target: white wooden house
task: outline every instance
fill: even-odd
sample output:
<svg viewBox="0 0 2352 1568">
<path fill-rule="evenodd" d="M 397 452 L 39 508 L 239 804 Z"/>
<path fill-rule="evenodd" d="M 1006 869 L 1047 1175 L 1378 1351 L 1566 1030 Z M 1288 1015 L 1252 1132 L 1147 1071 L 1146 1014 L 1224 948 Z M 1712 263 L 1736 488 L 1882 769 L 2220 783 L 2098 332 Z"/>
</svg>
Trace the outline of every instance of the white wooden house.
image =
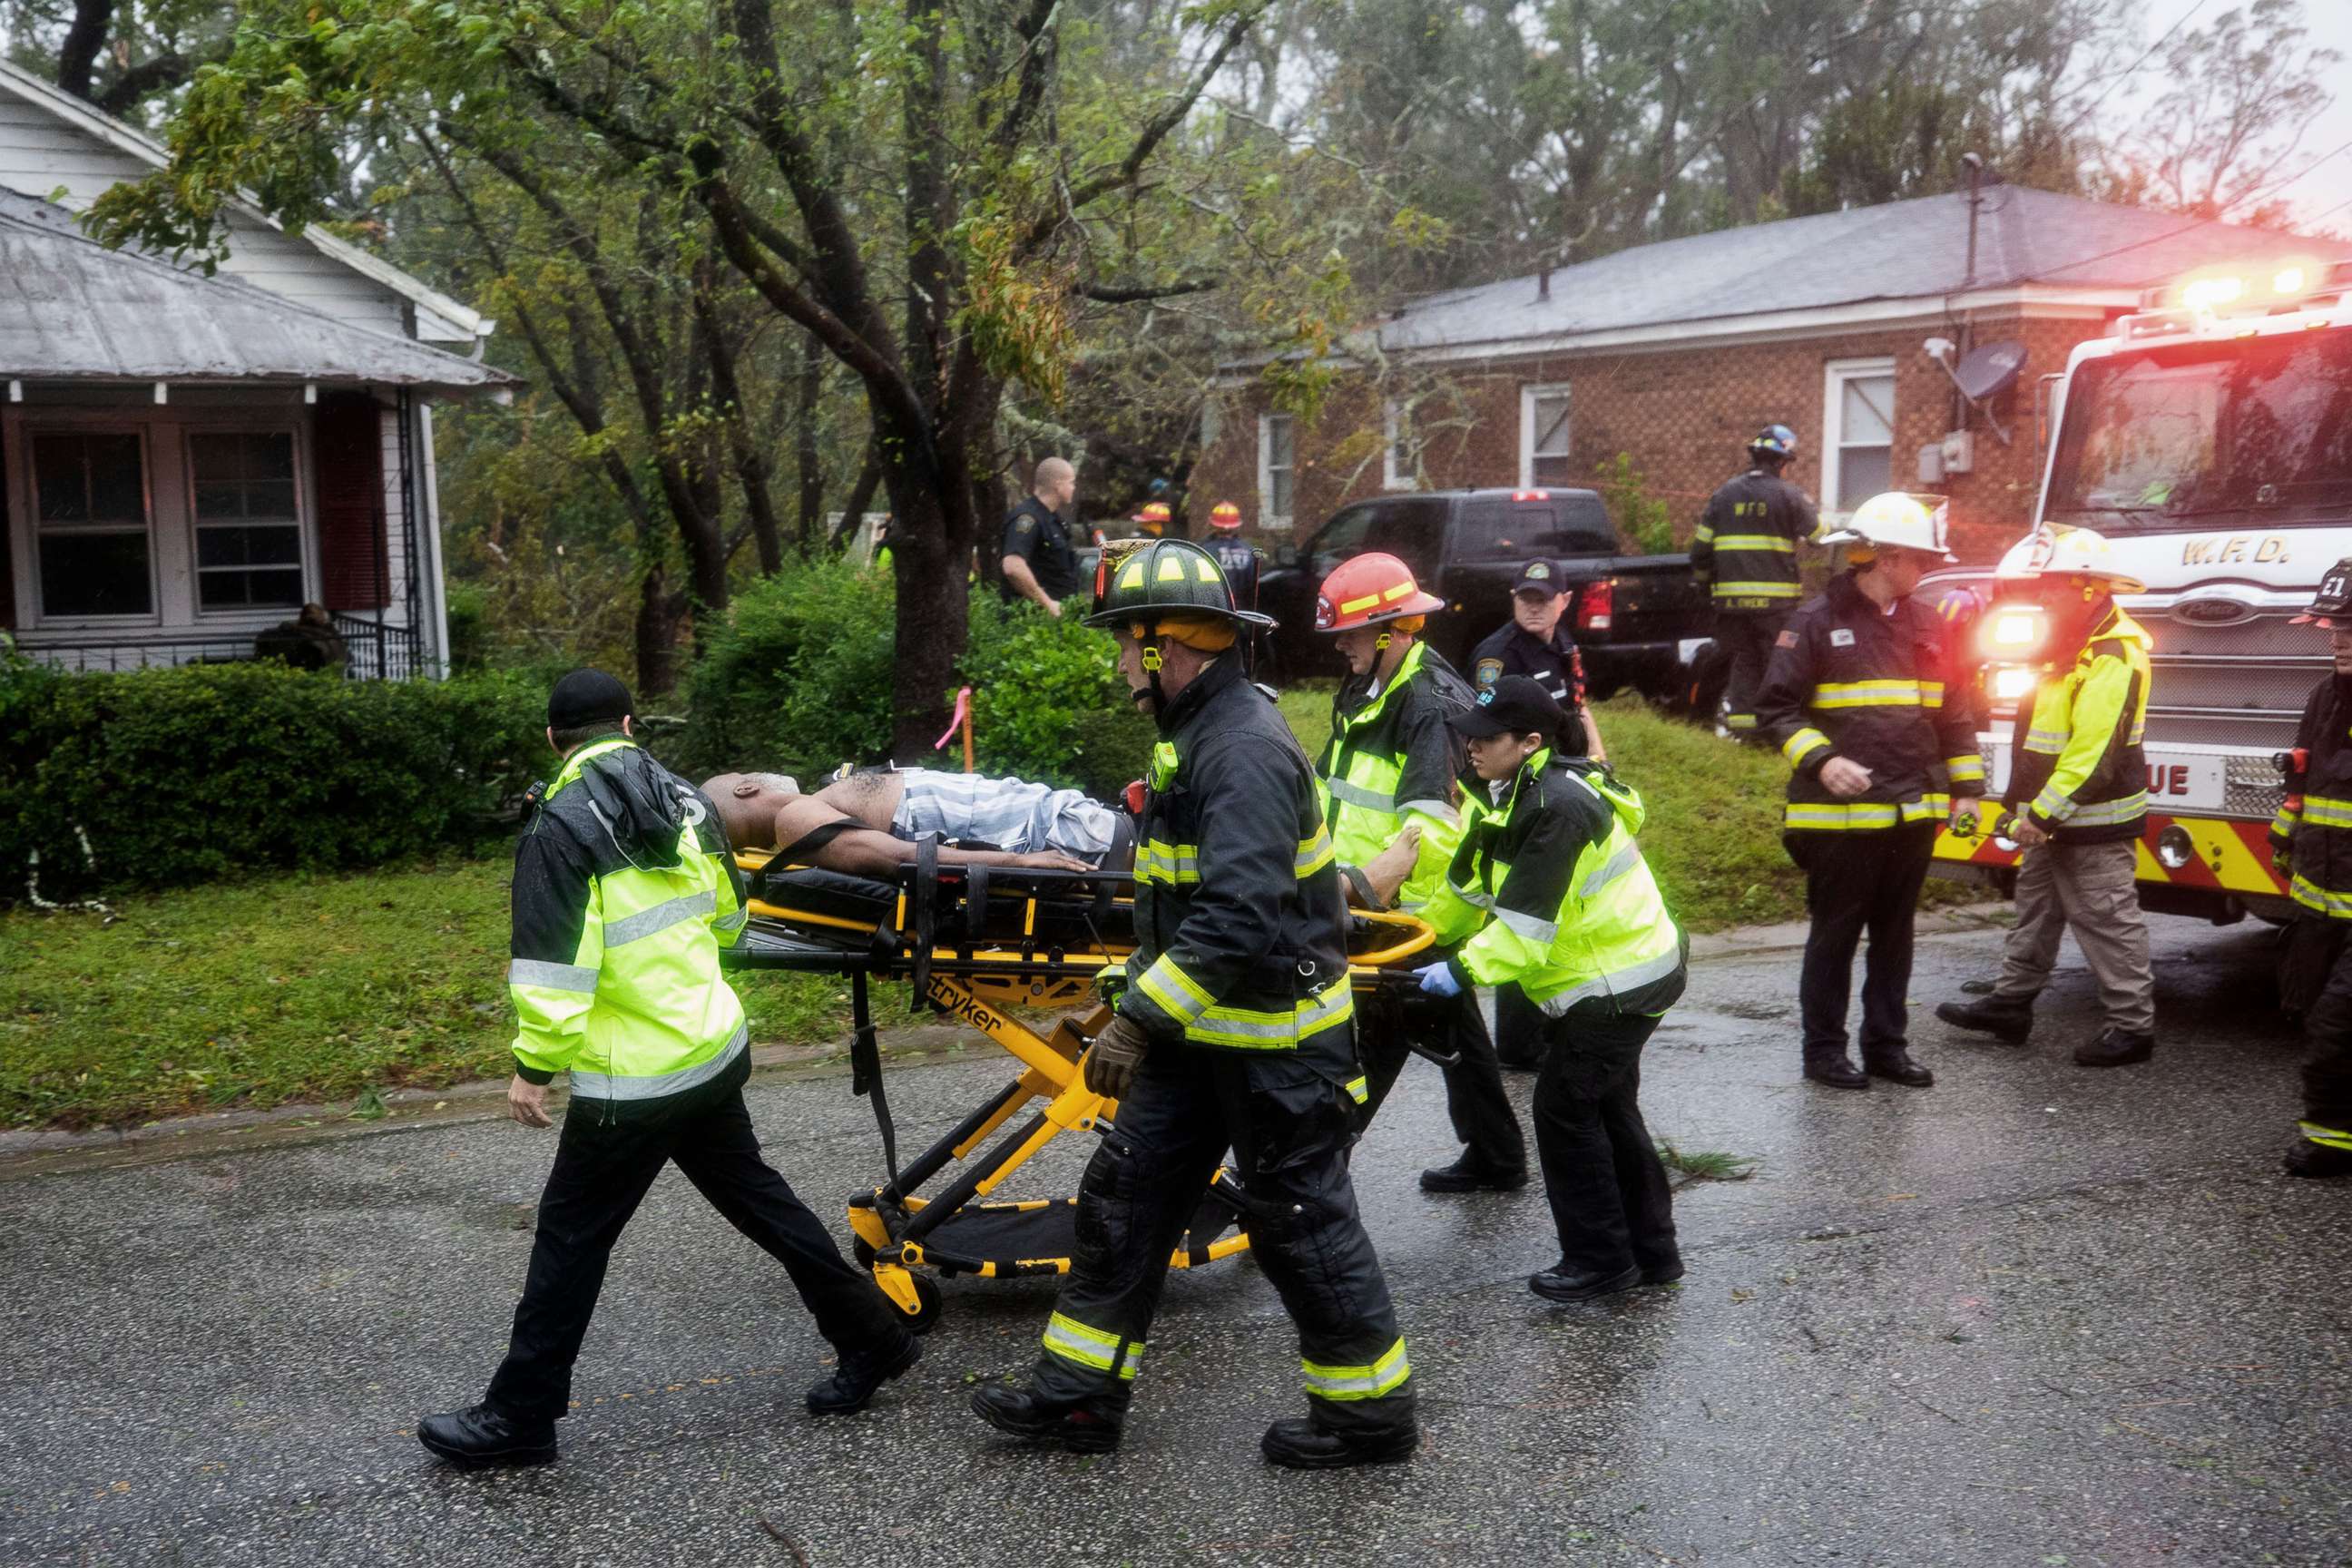
<svg viewBox="0 0 2352 1568">
<path fill-rule="evenodd" d="M 228 214 L 229 258 L 214 278 L 89 241 L 71 216 L 116 183 L 141 178 L 166 161 L 153 142 L 26 72 L 0 61 L 0 626 L 26 654 L 78 669 L 252 657 L 255 636 L 315 602 L 332 613 L 356 676 L 397 677 L 446 671 L 446 629 L 430 409 L 435 398 L 505 395 L 513 379 L 479 361 L 493 323 L 376 258 L 318 229 L 290 237 L 251 207 Z"/>
</svg>

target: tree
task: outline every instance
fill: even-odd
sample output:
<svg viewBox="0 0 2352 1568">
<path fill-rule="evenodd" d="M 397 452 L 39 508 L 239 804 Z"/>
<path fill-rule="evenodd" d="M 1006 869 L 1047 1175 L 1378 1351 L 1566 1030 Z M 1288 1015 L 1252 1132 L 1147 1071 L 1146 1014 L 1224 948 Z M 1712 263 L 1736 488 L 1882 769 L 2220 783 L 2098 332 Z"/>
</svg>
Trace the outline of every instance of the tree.
<svg viewBox="0 0 2352 1568">
<path fill-rule="evenodd" d="M 0 4 L 0 30 L 12 39 L 11 54 L 17 61 L 48 76 L 59 88 L 119 118 L 136 119 L 144 105 L 182 87 L 200 65 L 225 54 L 232 26 L 233 9 L 214 0 L 153 0 L 143 5 L 126 0 L 6 0 Z"/>
</svg>

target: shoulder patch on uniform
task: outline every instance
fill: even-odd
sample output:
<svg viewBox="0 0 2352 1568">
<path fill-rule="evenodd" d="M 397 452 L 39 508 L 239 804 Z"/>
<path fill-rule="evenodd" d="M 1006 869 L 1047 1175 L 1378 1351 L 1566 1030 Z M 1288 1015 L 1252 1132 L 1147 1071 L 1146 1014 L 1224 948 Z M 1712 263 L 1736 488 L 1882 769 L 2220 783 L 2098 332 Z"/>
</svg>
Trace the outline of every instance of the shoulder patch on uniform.
<svg viewBox="0 0 2352 1568">
<path fill-rule="evenodd" d="M 1490 658 L 1478 660 L 1475 667 L 1475 679 L 1479 686 L 1492 686 L 1502 672 L 1502 659 Z"/>
<path fill-rule="evenodd" d="M 1843 647 L 1854 646 L 1855 640 L 1854 632 L 1846 628 L 1834 628 L 1831 631 L 1829 639 L 1832 646 Z"/>
<path fill-rule="evenodd" d="M 1037 525 L 1034 516 L 1023 515 L 1014 522 L 1014 531 L 1022 533 L 1027 533 L 1034 531 Z"/>
<path fill-rule="evenodd" d="M 1791 648 L 1798 645 L 1798 638 L 1795 630 L 1785 628 L 1779 633 L 1775 642 L 1776 647 Z"/>
</svg>

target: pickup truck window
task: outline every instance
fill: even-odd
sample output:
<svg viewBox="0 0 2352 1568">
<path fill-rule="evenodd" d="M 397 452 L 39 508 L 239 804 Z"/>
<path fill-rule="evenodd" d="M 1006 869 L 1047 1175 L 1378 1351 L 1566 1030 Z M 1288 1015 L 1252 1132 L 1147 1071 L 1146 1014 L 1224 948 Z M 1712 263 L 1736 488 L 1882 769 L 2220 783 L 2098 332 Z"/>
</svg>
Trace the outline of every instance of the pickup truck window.
<svg viewBox="0 0 2352 1568">
<path fill-rule="evenodd" d="M 1479 497 L 1465 502 L 1456 547 L 1457 557 L 1466 561 L 1521 561 L 1536 556 L 1611 555 L 1619 552 L 1618 538 L 1604 508 L 1596 497 L 1555 494 L 1543 500 L 1518 501 L 1503 497 Z"/>
<path fill-rule="evenodd" d="M 1337 514 L 1316 537 L 1310 551 L 1317 557 L 1351 555 L 1366 552 L 1387 552 L 1415 564 L 1431 559 L 1446 521 L 1448 501 L 1433 498 L 1385 500 L 1350 507 Z"/>
</svg>

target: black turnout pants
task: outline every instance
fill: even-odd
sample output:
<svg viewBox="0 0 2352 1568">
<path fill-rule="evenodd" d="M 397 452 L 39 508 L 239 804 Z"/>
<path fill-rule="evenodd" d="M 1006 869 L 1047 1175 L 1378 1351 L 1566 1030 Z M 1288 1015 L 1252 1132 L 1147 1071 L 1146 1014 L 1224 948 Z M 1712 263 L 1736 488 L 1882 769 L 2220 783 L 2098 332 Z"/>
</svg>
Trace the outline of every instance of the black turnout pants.
<svg viewBox="0 0 2352 1568">
<path fill-rule="evenodd" d="M 1367 1079 L 1368 1099 L 1361 1114 L 1369 1122 L 1395 1084 L 1416 1041 L 1439 1055 L 1455 1055 L 1456 1064 L 1443 1070 L 1449 1114 L 1456 1136 L 1465 1144 L 1468 1160 L 1481 1170 L 1501 1175 L 1522 1173 L 1528 1165 L 1524 1135 L 1504 1088 L 1496 1052 L 1473 993 L 1467 991 L 1443 1005 L 1409 1008 L 1405 1028 L 1363 1026 L 1357 1044 Z"/>
<path fill-rule="evenodd" d="M 1882 1059 L 1907 1045 L 1907 990 L 1913 963 L 1915 908 L 1929 866 L 1936 828 L 1932 820 L 1884 829 L 1790 831 L 1783 837 L 1790 855 L 1807 876 L 1807 906 L 1811 921 L 1800 985 L 1804 1060 L 1809 1064 L 1844 1056 L 1848 1041 L 1846 1022 L 1854 953 L 1863 935 L 1868 934 L 1860 1044 L 1864 1061 Z"/>
<path fill-rule="evenodd" d="M 2302 1121 L 2305 1135 L 2352 1152 L 2352 942 L 2338 937 L 2335 962 L 2323 987 L 2305 1015 L 2305 1030 L 2317 1053 L 2302 1068 L 2304 1097 Z"/>
<path fill-rule="evenodd" d="M 1761 610 L 1720 610 L 1716 615 L 1712 637 L 1728 658 L 1725 699 L 1726 726 L 1741 738 L 1752 737 L 1756 730 L 1755 698 L 1765 674 L 1775 639 L 1786 623 L 1792 605 Z"/>
<path fill-rule="evenodd" d="M 1074 1258 L 1047 1327 L 1031 1389 L 1045 1403 L 1114 1415 L 1125 1410 L 1163 1288 L 1171 1252 L 1229 1145 L 1246 1194 L 1243 1219 L 1255 1256 L 1297 1327 L 1310 1416 L 1322 1429 L 1371 1436 L 1413 1429 L 1413 1395 L 1408 1363 L 1384 1278 L 1358 1210 L 1346 1156 L 1354 1129 L 1354 1105 L 1341 1086 L 1295 1052 L 1237 1053 L 1156 1041 L 1080 1181 Z"/>
<path fill-rule="evenodd" d="M 1634 1266 L 1652 1272 L 1669 1268 L 1679 1259 L 1668 1182 L 1638 1105 L 1641 1051 L 1663 1016 L 1611 1013 L 1605 1004 L 1590 1004 L 1548 1023 L 1548 1039 L 1536 1080 L 1532 1108 L 1538 1154 L 1566 1273 L 1615 1276 Z"/>
<path fill-rule="evenodd" d="M 516 1310 L 508 1354 L 491 1382 L 487 1403 L 518 1419 L 560 1418 L 567 1413 L 572 1368 L 601 1289 L 612 1249 L 664 1164 L 673 1161 L 719 1214 L 782 1264 L 824 1338 L 845 1353 L 875 1352 L 898 1344 L 906 1332 L 899 1315 L 867 1276 L 845 1261 L 822 1223 L 764 1160 L 740 1091 L 750 1071 L 748 1051 L 718 1079 L 675 1096 L 612 1108 L 593 1100 L 574 1100 L 563 1121 L 554 1163 L 538 1207 L 536 1234 L 522 1299 Z"/>
</svg>

